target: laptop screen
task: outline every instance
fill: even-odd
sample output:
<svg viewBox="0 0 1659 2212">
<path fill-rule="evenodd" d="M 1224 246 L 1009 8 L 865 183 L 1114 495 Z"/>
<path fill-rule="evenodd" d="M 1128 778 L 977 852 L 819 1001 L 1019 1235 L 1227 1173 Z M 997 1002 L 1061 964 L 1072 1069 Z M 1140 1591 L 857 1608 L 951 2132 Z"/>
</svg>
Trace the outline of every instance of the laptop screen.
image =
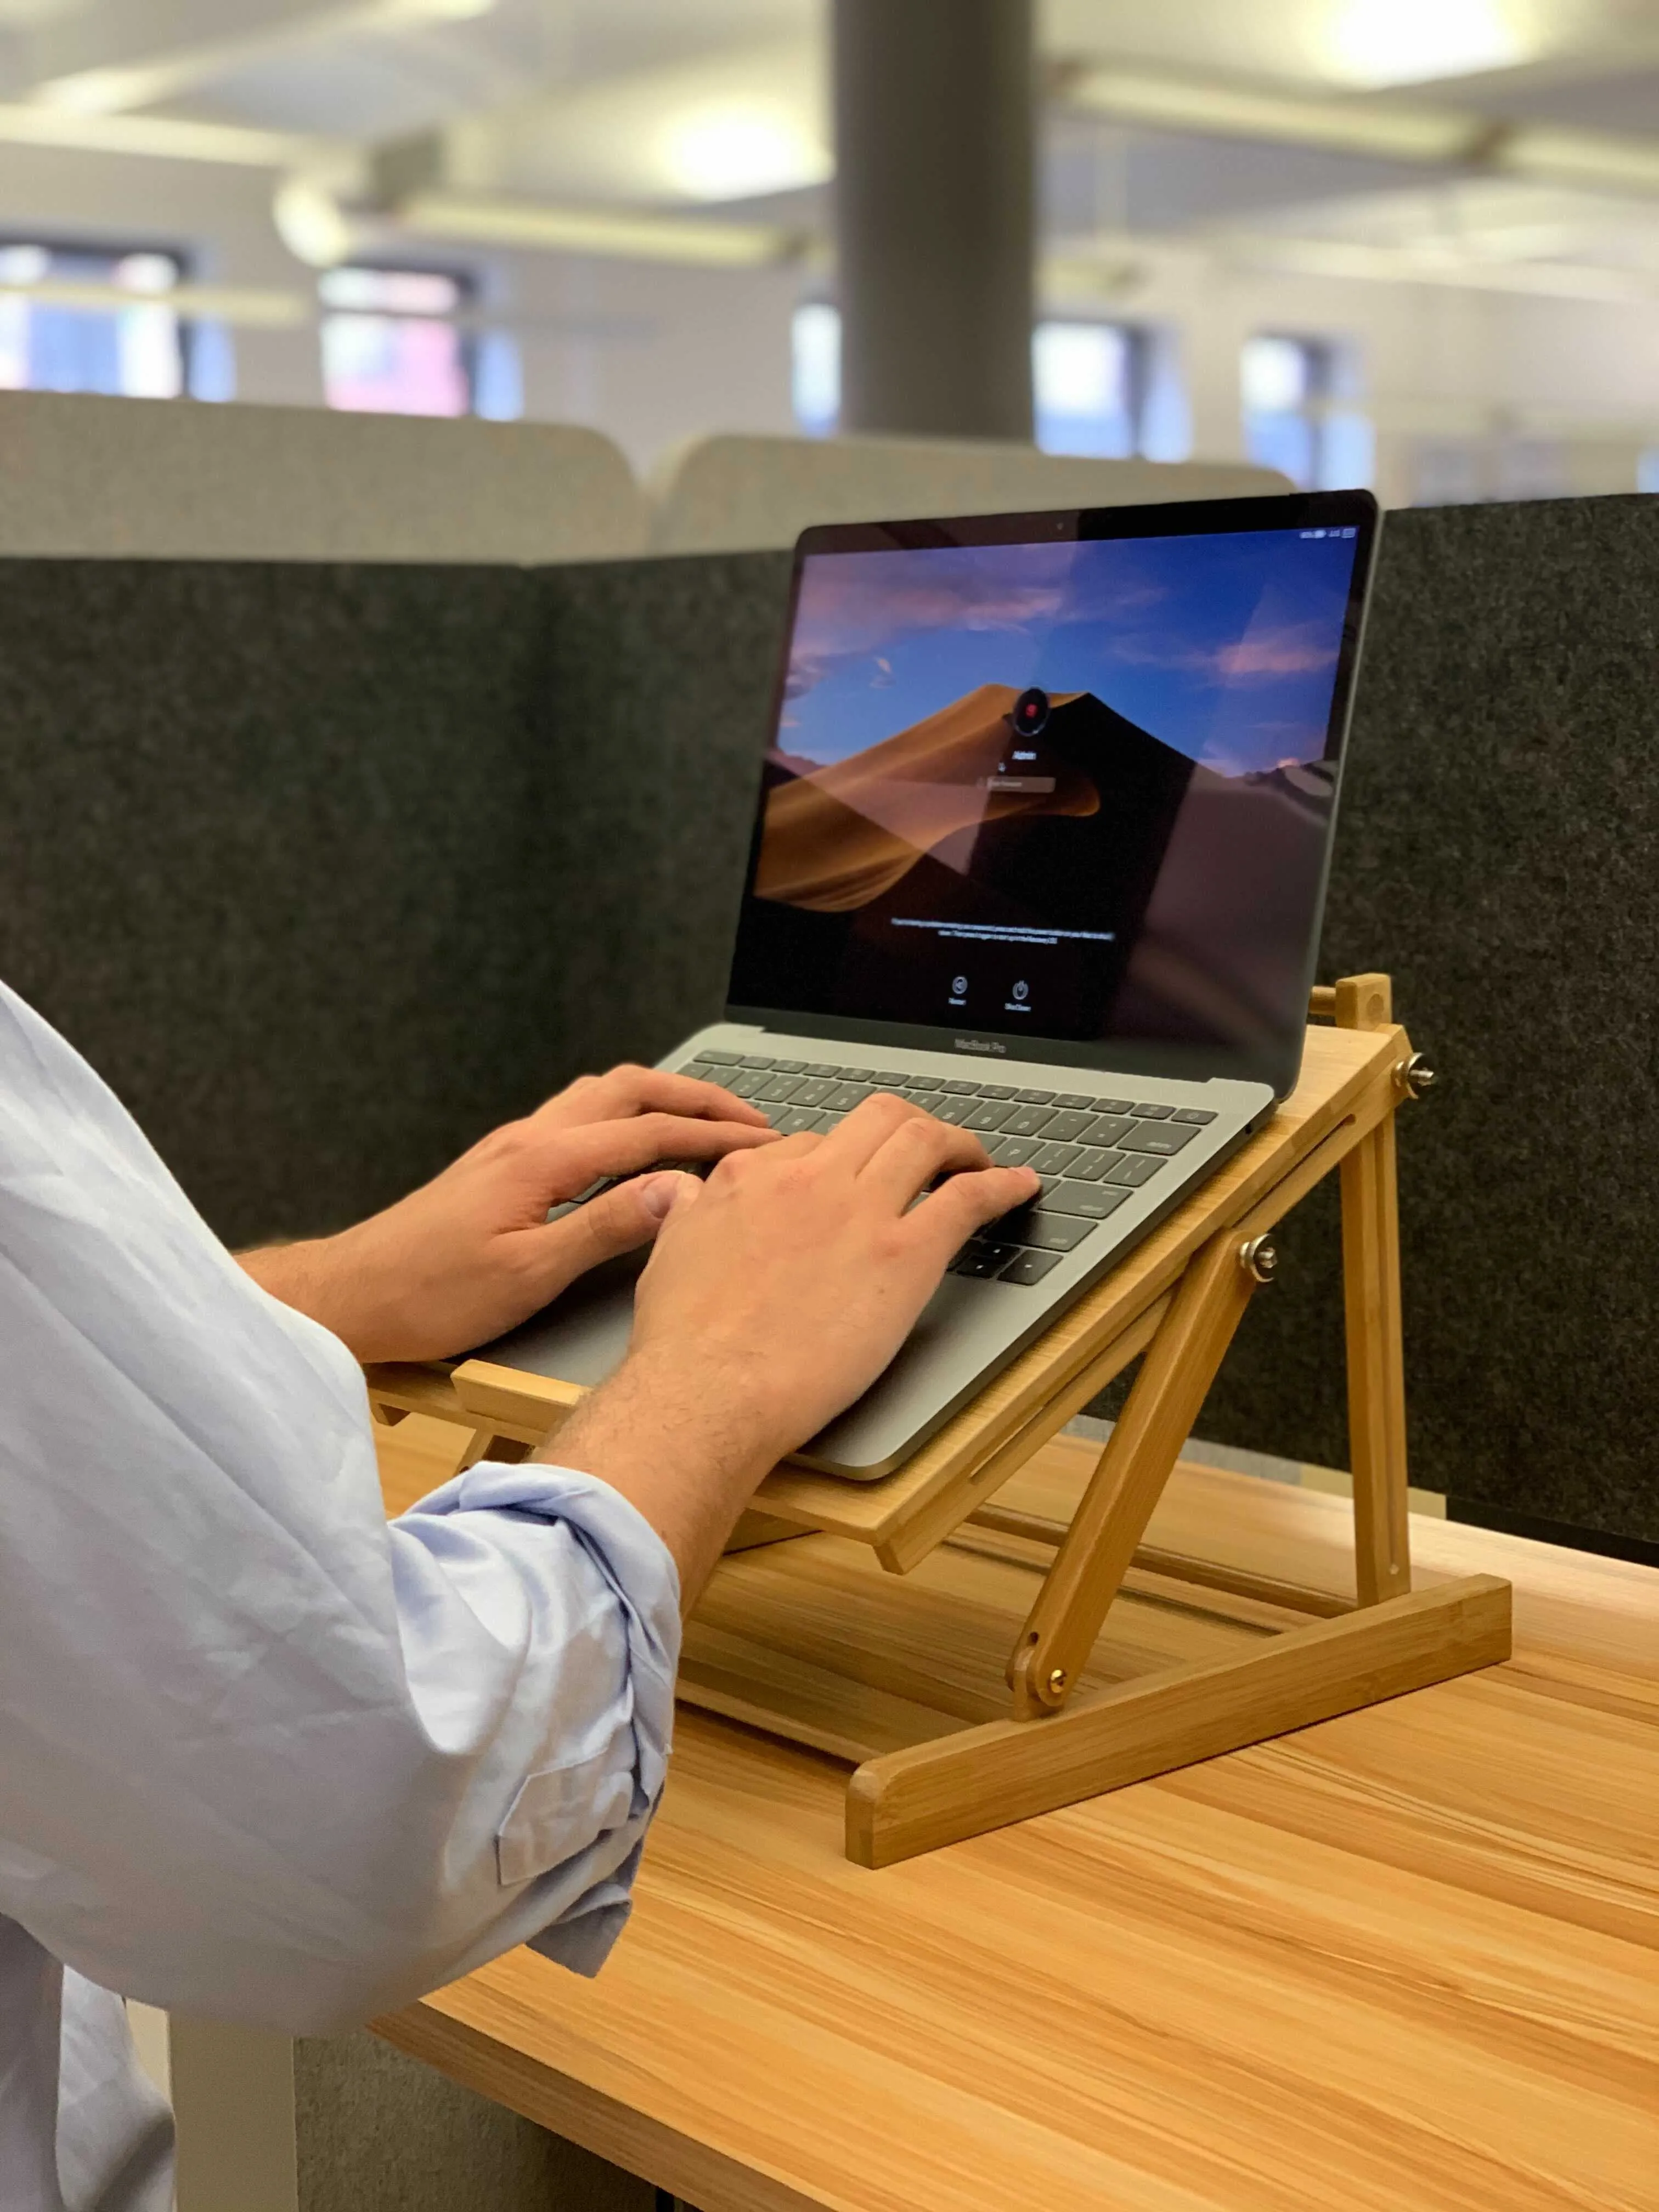
<svg viewBox="0 0 1659 2212">
<path fill-rule="evenodd" d="M 899 1037 L 980 1052 L 1050 1056 L 1191 1073 L 1293 1075 L 1306 1017 L 1375 508 L 1367 494 L 808 532 L 798 550 L 790 638 L 733 962 L 732 1012 L 814 1016 L 829 1034 Z"/>
</svg>

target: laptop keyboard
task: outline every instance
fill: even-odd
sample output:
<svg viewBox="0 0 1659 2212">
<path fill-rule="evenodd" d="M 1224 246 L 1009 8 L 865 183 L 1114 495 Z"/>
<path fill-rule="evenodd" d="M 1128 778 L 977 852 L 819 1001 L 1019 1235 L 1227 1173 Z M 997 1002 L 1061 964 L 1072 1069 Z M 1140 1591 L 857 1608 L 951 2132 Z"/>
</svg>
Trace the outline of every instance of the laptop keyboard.
<svg viewBox="0 0 1659 2212">
<path fill-rule="evenodd" d="M 1215 1114 L 1087 1092 L 1060 1092 L 872 1067 L 846 1067 L 708 1048 L 678 1071 L 714 1082 L 763 1109 L 781 1134 L 830 1131 L 866 1098 L 879 1091 L 902 1097 L 944 1121 L 979 1134 L 994 1164 L 1032 1167 L 1043 1180 L 1038 1199 L 996 1221 L 968 1242 L 951 1265 L 954 1273 L 1026 1287 L 1039 1284 L 1063 1255 L 1078 1248 L 1136 1190 L 1155 1181 Z"/>
</svg>

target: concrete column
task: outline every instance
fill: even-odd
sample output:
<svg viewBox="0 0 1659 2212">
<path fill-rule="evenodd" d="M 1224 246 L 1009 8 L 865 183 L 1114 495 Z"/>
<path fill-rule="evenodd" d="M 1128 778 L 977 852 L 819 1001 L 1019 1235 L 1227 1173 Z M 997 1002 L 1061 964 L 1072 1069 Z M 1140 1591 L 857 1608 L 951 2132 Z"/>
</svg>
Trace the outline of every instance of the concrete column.
<svg viewBox="0 0 1659 2212">
<path fill-rule="evenodd" d="M 834 0 L 834 33 L 840 300 L 842 317 L 842 426 L 851 431 L 1029 441 L 1032 433 L 1030 350 L 1035 249 L 1031 0 Z"/>
</svg>

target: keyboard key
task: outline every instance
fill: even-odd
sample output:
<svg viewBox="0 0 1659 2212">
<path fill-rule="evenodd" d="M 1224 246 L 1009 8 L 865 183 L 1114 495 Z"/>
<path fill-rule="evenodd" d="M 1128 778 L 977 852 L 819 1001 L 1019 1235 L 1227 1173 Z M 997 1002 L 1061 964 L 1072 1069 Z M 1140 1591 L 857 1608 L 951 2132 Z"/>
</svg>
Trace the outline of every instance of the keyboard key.
<svg viewBox="0 0 1659 2212">
<path fill-rule="evenodd" d="M 973 1103 L 971 1110 L 960 1126 L 978 1132 L 999 1130 L 1014 1109 L 1011 1104 L 982 1099 Z"/>
<path fill-rule="evenodd" d="M 1015 1086 L 998 1085 L 984 1084 L 980 1086 L 980 1094 L 982 1097 L 1001 1100 L 1013 1100 L 1016 1097 Z"/>
<path fill-rule="evenodd" d="M 777 1060 L 774 1064 L 774 1073 L 780 1074 L 801 1074 L 805 1073 L 807 1064 L 796 1060 Z"/>
<path fill-rule="evenodd" d="M 729 1073 L 724 1087 L 740 1098 L 751 1099 L 771 1079 L 763 1071 L 740 1069 Z"/>
<path fill-rule="evenodd" d="M 1095 1222 L 1066 1214 L 1051 1214 L 1040 1210 L 1021 1226 L 1007 1222 L 1000 1225 L 1023 1246 L 1059 1252 L 1071 1251 L 1094 1231 Z"/>
<path fill-rule="evenodd" d="M 1051 1109 L 1045 1105 L 1032 1103 L 1017 1104 L 1015 1112 L 1004 1125 L 1005 1133 L 1019 1136 L 1036 1136 L 1042 1133 L 1052 1116 Z"/>
<path fill-rule="evenodd" d="M 1134 1116 L 1144 1121 L 1165 1120 L 1172 1118 L 1173 1109 L 1168 1104 L 1148 1103 L 1134 1103 L 1128 1110 Z"/>
<path fill-rule="evenodd" d="M 1111 1115 L 1128 1115 L 1133 1110 L 1130 1101 L 1118 1098 L 1096 1098 L 1091 1103 L 1096 1111 L 1099 1114 Z"/>
<path fill-rule="evenodd" d="M 872 1085 L 876 1080 L 873 1070 L 859 1067 L 847 1067 L 839 1071 L 843 1080 Z"/>
<path fill-rule="evenodd" d="M 1052 1142 L 1070 1141 L 1079 1136 L 1093 1117 L 1084 1112 L 1073 1109 L 1054 1112 L 1042 1133 Z"/>
<path fill-rule="evenodd" d="M 1005 1263 L 1003 1260 L 976 1250 L 970 1245 L 963 1250 L 951 1264 L 950 1272 L 956 1275 L 984 1279 L 996 1276 Z"/>
<path fill-rule="evenodd" d="M 884 1090 L 901 1091 L 910 1079 L 902 1071 L 885 1070 L 877 1070 L 872 1079 L 878 1086 Z"/>
<path fill-rule="evenodd" d="M 743 1055 L 740 1064 L 745 1068 L 764 1070 L 771 1070 L 775 1065 L 771 1057 L 750 1054 Z"/>
<path fill-rule="evenodd" d="M 708 1048 L 697 1055 L 697 1063 L 732 1066 L 741 1065 L 739 1054 L 734 1051 L 721 1048 Z"/>
<path fill-rule="evenodd" d="M 1093 1220 L 1105 1219 L 1130 1197 L 1129 1190 L 1087 1182 L 1062 1181 L 1051 1191 L 1045 1192 L 1042 1200 L 1042 1211 L 1073 1215 Z"/>
<path fill-rule="evenodd" d="M 1175 1122 L 1196 1126 L 1206 1126 L 1214 1121 L 1217 1117 L 1214 1112 L 1191 1109 L 1182 1109 L 1176 1111 L 1171 1118 Z"/>
<path fill-rule="evenodd" d="M 1185 1128 L 1177 1121 L 1140 1121 L 1117 1146 L 1118 1152 L 1152 1152 L 1159 1159 L 1172 1159 L 1185 1144 L 1191 1144 L 1199 1133 L 1194 1128 Z"/>
<path fill-rule="evenodd" d="M 979 1092 L 979 1084 L 962 1079 L 950 1079 L 943 1082 L 941 1087 L 945 1094 L 953 1096 L 977 1096 Z"/>
<path fill-rule="evenodd" d="M 1016 1256 L 1019 1248 L 1015 1244 L 986 1234 L 975 1236 L 964 1249 L 994 1257 L 999 1264 L 1003 1264 Z"/>
<path fill-rule="evenodd" d="M 942 1079 L 933 1075 L 918 1074 L 907 1076 L 904 1079 L 905 1092 L 934 1092 L 942 1089 Z"/>
<path fill-rule="evenodd" d="M 998 1137 L 988 1148 L 993 1164 L 1012 1167 L 1028 1165 L 1039 1149 L 1041 1140 L 1036 1139 L 1012 1137 L 1005 1133 Z"/>
<path fill-rule="evenodd" d="M 842 1080 L 832 1085 L 828 1095 L 822 1103 L 826 1108 L 838 1113 L 848 1113 L 873 1093 L 865 1085 L 848 1080 Z"/>
<path fill-rule="evenodd" d="M 1079 1155 L 1083 1148 L 1073 1143 L 1057 1143 L 1045 1139 L 1030 1163 L 1040 1175 L 1063 1175 Z"/>
<path fill-rule="evenodd" d="M 1106 1147 L 1114 1146 L 1135 1124 L 1127 1116 L 1103 1113 L 1091 1118 L 1079 1134 L 1085 1144 Z"/>
<path fill-rule="evenodd" d="M 1051 1091 L 1037 1089 L 1023 1089 L 1017 1091 L 1015 1095 L 1018 1102 L 1024 1104 L 1046 1105 L 1053 1103 L 1054 1094 Z"/>
<path fill-rule="evenodd" d="M 1103 1172 L 1103 1180 L 1111 1184 L 1138 1188 L 1151 1181 L 1162 1170 L 1164 1162 L 1159 1158 L 1118 1154 L 1111 1156 L 1109 1164 Z"/>
<path fill-rule="evenodd" d="M 789 1101 L 802 1086 L 800 1078 L 774 1075 L 765 1079 L 750 1095 L 756 1103 L 764 1104 Z"/>
<path fill-rule="evenodd" d="M 1080 1150 L 1077 1158 L 1065 1172 L 1073 1180 L 1091 1181 L 1099 1179 L 1110 1162 L 1117 1156 L 1108 1150 L 1092 1146 L 1086 1146 Z"/>
<path fill-rule="evenodd" d="M 1000 1273 L 999 1280 L 1021 1286 L 1035 1286 L 1058 1264 L 1059 1254 L 1040 1250 L 1025 1250 Z"/>
<path fill-rule="evenodd" d="M 1190 1126 L 1177 1125 L 1172 1122 L 1139 1125 L 1121 1139 L 1119 1149 L 1127 1153 L 1139 1153 L 1165 1158 L 1174 1156 L 1197 1134 L 1197 1130 Z"/>
<path fill-rule="evenodd" d="M 817 1078 L 841 1079 L 844 1072 L 838 1065 L 821 1063 L 808 1063 L 806 1072 L 809 1076 Z"/>
<path fill-rule="evenodd" d="M 797 1106 L 815 1108 L 823 1104 L 834 1086 L 830 1078 L 810 1076 L 797 1083 L 792 1103 Z"/>
<path fill-rule="evenodd" d="M 1094 1101 L 1090 1095 L 1073 1093 L 1055 1093 L 1052 1103 L 1058 1108 L 1073 1109 L 1093 1109 Z"/>
<path fill-rule="evenodd" d="M 819 1117 L 812 1109 L 791 1105 L 773 1118 L 773 1125 L 782 1136 L 817 1130 Z"/>
<path fill-rule="evenodd" d="M 979 1102 L 974 1097 L 948 1097 L 941 1096 L 928 1104 L 927 1109 L 939 1121 L 953 1127 L 964 1127 L 969 1115 L 976 1110 Z"/>
</svg>

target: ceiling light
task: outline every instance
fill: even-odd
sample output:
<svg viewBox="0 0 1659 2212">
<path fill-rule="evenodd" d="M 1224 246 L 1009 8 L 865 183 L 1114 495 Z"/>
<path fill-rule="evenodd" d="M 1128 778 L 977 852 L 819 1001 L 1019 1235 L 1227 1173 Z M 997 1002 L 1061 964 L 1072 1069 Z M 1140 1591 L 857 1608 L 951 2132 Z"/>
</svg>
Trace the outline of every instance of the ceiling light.
<svg viewBox="0 0 1659 2212">
<path fill-rule="evenodd" d="M 1460 252 L 1445 243 L 1424 242 L 1413 247 L 1377 246 L 1352 240 L 1303 240 L 1267 234 L 1229 236 L 1220 243 L 1226 259 L 1235 266 L 1314 277 L 1427 285 L 1613 304 L 1651 304 L 1656 295 L 1656 279 L 1647 272 L 1583 263 L 1487 262 Z"/>
<path fill-rule="evenodd" d="M 1530 125 L 1517 126 L 1506 133 L 1495 151 L 1495 164 L 1509 174 L 1559 185 L 1606 190 L 1659 191 L 1659 144 L 1652 140 Z"/>
<path fill-rule="evenodd" d="M 784 107 L 750 101 L 729 101 L 684 110 L 665 124 L 657 138 L 657 162 L 666 182 L 691 198 L 706 201 L 734 199 L 800 188 L 823 181 L 832 171 L 830 155 Z"/>
<path fill-rule="evenodd" d="M 1529 46 L 1516 21 L 1513 0 L 1339 0 L 1326 45 L 1329 64 L 1351 82 L 1377 87 L 1448 77 L 1512 66 L 1528 57 Z"/>
<path fill-rule="evenodd" d="M 292 133 L 169 116 L 84 113 L 32 102 L 0 105 L 0 143 L 40 145 L 138 156 L 280 168 L 315 153 L 319 143 Z"/>
<path fill-rule="evenodd" d="M 1071 104 L 1122 122 L 1173 131 L 1313 147 L 1413 163 L 1442 163 L 1463 158 L 1490 130 L 1489 123 L 1457 113 L 1266 94 L 1218 83 L 1090 69 L 1075 75 L 1067 89 Z"/>
<path fill-rule="evenodd" d="M 313 267 L 329 268 L 346 258 L 352 247 L 351 230 L 337 199 L 325 185 L 312 178 L 289 177 L 277 188 L 273 199 L 273 220 L 282 240 L 296 258 Z"/>
<path fill-rule="evenodd" d="M 775 226 L 708 222 L 554 205 L 534 201 L 452 192 L 420 191 L 402 201 L 393 212 L 400 223 L 419 234 L 481 243 L 706 266 L 759 266 L 788 258 L 799 249 L 796 234 Z"/>
</svg>

